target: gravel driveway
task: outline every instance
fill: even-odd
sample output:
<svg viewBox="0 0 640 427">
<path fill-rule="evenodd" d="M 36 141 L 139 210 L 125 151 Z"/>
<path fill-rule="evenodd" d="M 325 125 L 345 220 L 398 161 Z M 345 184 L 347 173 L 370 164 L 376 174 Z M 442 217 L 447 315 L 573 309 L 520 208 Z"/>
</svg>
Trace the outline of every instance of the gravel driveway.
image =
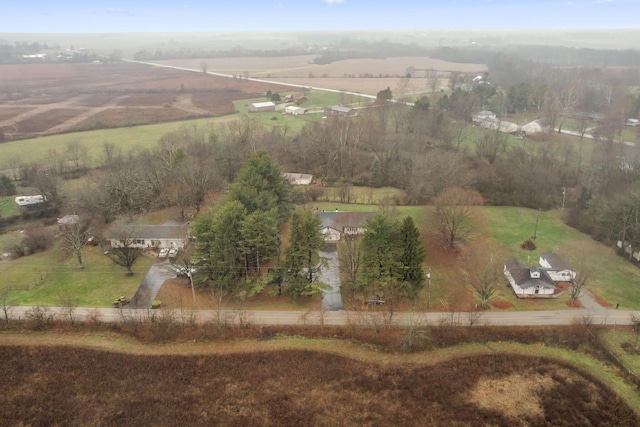
<svg viewBox="0 0 640 427">
<path fill-rule="evenodd" d="M 330 289 L 325 291 L 322 303 L 322 310 L 333 311 L 344 310 L 340 290 L 340 279 L 338 253 L 336 244 L 326 244 L 324 248 L 318 252 L 320 257 L 326 259 L 326 265 L 322 267 L 320 273 L 317 278 L 317 280 L 330 286 Z"/>
</svg>

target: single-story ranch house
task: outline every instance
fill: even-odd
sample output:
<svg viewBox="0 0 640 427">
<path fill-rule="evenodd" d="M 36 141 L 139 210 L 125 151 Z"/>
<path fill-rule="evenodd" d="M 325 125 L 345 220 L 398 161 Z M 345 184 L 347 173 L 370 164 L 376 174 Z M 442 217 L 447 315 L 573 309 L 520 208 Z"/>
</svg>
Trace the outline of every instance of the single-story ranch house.
<svg viewBox="0 0 640 427">
<path fill-rule="evenodd" d="M 168 248 L 184 249 L 188 243 L 188 233 L 189 227 L 186 225 L 145 225 L 136 227 L 135 236 L 131 236 L 128 243 L 130 247 L 145 248 L 161 249 Z M 123 246 L 121 239 L 113 236 L 109 239 L 112 248 Z"/>
<path fill-rule="evenodd" d="M 574 280 L 576 276 L 576 271 L 574 271 L 570 264 L 558 255 L 552 252 L 545 252 L 539 256 L 539 265 L 544 268 L 552 279 L 557 282 L 570 282 Z"/>
<path fill-rule="evenodd" d="M 553 298 L 556 290 L 556 285 L 549 275 L 544 269 L 535 267 L 529 268 L 524 263 L 517 259 L 513 258 L 504 263 L 504 273 L 518 298 Z"/>
<path fill-rule="evenodd" d="M 366 230 L 364 224 L 368 218 L 376 214 L 369 212 L 339 212 L 341 211 L 329 212 L 317 211 L 316 214 L 320 217 L 322 224 L 322 232 L 325 237 L 325 241 L 330 242 L 336 242 L 345 237 L 354 237 L 363 234 Z"/>
</svg>

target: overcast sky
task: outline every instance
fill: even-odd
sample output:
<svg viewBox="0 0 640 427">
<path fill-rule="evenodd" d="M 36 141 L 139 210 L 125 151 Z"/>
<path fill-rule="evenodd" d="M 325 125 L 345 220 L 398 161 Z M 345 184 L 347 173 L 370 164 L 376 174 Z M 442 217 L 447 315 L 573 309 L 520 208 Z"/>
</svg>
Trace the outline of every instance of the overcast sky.
<svg viewBox="0 0 640 427">
<path fill-rule="evenodd" d="M 308 31 L 323 30 L 412 29 L 562 28 L 638 28 L 640 24 L 640 0 L 379 0 L 54 0 L 0 0 L 0 33 L 67 33 L 229 31 Z"/>
</svg>

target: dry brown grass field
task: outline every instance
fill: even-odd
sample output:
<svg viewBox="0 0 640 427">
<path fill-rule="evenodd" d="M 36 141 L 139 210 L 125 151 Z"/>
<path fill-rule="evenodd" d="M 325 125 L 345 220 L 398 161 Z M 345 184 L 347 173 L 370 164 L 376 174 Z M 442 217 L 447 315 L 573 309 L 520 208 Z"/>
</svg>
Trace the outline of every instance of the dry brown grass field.
<svg viewBox="0 0 640 427">
<path fill-rule="evenodd" d="M 401 77 L 406 76 L 408 67 L 413 67 L 417 70 L 413 74 L 410 89 L 405 93 L 425 93 L 429 84 L 424 70 L 433 70 L 438 71 L 439 87 L 447 87 L 450 72 L 454 71 L 462 73 L 481 73 L 487 70 L 485 64 L 473 64 L 453 63 L 436 59 L 421 57 L 405 57 L 381 59 L 350 59 L 323 65 L 313 64 L 314 55 L 271 58 L 246 57 L 230 58 L 190 59 L 153 61 L 161 64 L 199 69 L 202 63 L 206 63 L 208 71 L 227 74 L 253 77 L 309 86 L 359 92 L 373 95 L 389 86 L 393 90 L 398 86 Z"/>
<path fill-rule="evenodd" d="M 367 329 L 347 340 L 326 339 L 321 336 L 342 336 L 351 332 L 344 329 L 317 330 L 318 339 L 294 338 L 306 331 L 271 328 L 250 328 L 233 332 L 242 341 L 216 340 L 170 343 L 161 345 L 139 344 L 110 332 L 98 334 L 42 333 L 31 335 L 4 334 L 0 350 L 3 391 L 0 395 L 0 417 L 5 425 L 175 425 L 276 426 L 397 425 L 401 426 L 448 425 L 466 426 L 479 425 L 510 426 L 548 425 L 559 426 L 591 425 L 634 426 L 640 423 L 638 415 L 595 374 L 554 357 L 541 356 L 523 346 L 505 350 L 501 344 L 488 344 L 484 347 L 461 347 L 402 355 L 387 344 L 400 341 L 402 331 L 388 330 L 377 334 Z M 564 341 L 566 347 L 580 342 L 578 329 L 536 330 L 465 329 L 459 331 L 469 339 L 513 339 L 519 337 L 528 343 L 543 338 L 550 346 Z M 447 345 L 441 339 L 459 334 L 446 328 L 439 332 L 425 331 L 437 343 Z M 376 336 L 372 344 L 358 344 L 366 335 Z"/>
<path fill-rule="evenodd" d="M 26 137 L 80 130 L 115 127 L 133 124 L 146 124 L 200 117 L 224 115 L 235 112 L 233 101 L 263 96 L 268 90 L 281 91 L 282 86 L 214 76 L 184 71 L 123 62 L 114 64 L 65 64 L 61 63 L 41 64 L 0 65 L 0 126 L 8 139 L 20 139 Z M 132 120 L 122 120 L 122 115 L 127 116 Z M 137 107 L 134 112 L 126 107 Z"/>
</svg>

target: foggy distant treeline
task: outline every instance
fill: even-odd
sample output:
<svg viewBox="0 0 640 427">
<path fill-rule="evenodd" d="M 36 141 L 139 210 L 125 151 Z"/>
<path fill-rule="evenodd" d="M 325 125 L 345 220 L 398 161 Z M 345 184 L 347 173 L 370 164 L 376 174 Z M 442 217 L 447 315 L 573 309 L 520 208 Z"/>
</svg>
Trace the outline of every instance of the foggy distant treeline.
<svg viewBox="0 0 640 427">
<path fill-rule="evenodd" d="M 594 49 L 536 45 L 518 46 L 502 46 L 498 47 L 474 45 L 463 47 L 446 47 L 430 48 L 414 43 L 407 44 L 388 41 L 372 41 L 344 38 L 339 41 L 326 45 L 310 45 L 306 44 L 280 49 L 254 49 L 238 46 L 225 50 L 182 47 L 174 49 L 141 50 L 135 53 L 134 59 L 145 60 L 254 56 L 261 57 L 277 57 L 314 54 L 319 55 L 313 60 L 317 64 L 327 64 L 337 61 L 351 59 L 373 58 L 377 59 L 410 56 L 435 58 L 460 63 L 477 63 L 486 64 L 501 55 L 515 56 L 522 60 L 559 66 L 596 66 L 600 67 L 621 66 L 640 66 L 640 51 L 633 50 Z"/>
</svg>

